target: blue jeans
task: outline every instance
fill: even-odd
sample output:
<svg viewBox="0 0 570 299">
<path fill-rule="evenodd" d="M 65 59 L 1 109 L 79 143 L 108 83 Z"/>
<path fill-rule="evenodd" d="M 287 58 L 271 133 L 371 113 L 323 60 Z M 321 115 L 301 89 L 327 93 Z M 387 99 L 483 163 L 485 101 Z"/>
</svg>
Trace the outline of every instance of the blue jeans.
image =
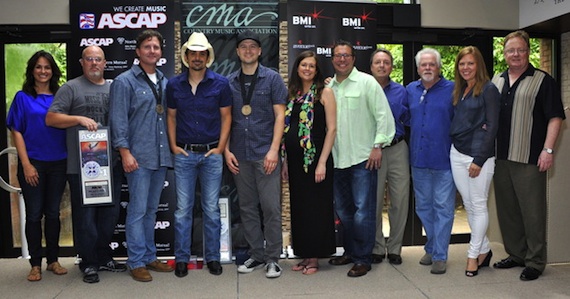
<svg viewBox="0 0 570 299">
<path fill-rule="evenodd" d="M 25 181 L 24 172 L 21 163 L 18 163 L 18 170 L 17 174 L 19 183 L 23 193 L 26 212 L 26 218 L 25 233 L 31 258 L 30 261 L 31 266 L 41 266 L 42 256 L 42 225 L 41 220 L 45 215 L 45 226 L 44 230 L 46 242 L 46 255 L 47 263 L 49 264 L 58 260 L 59 250 L 60 224 L 59 213 L 60 215 L 60 203 L 65 188 L 66 180 L 66 160 L 54 161 L 42 161 L 30 159 L 31 164 L 36 168 L 39 176 L 39 181 L 37 186 L 31 186 Z"/>
<path fill-rule="evenodd" d="M 143 267 L 157 259 L 156 254 L 155 234 L 156 214 L 160 200 L 161 193 L 163 189 L 167 171 L 167 167 L 161 167 L 156 170 L 141 168 L 126 174 L 129 190 L 129 203 L 127 207 L 126 226 L 126 230 L 127 252 L 128 256 L 127 265 L 132 269 Z"/>
<path fill-rule="evenodd" d="M 446 261 L 448 256 L 448 250 L 454 218 L 456 188 L 453 179 L 451 170 L 441 170 L 412 167 L 412 172 L 413 184 L 415 195 L 416 213 L 420 219 L 426 232 L 427 241 L 424 247 L 426 253 L 431 254 L 434 261 Z"/>
<path fill-rule="evenodd" d="M 88 267 L 93 267 L 97 268 L 102 265 L 113 259 L 113 252 L 109 245 L 112 239 L 117 221 L 119 216 L 120 206 L 121 184 L 123 176 L 123 169 L 121 164 L 118 160 L 113 167 L 113 191 L 112 189 L 113 202 L 111 205 L 93 206 L 82 206 L 81 180 L 79 174 L 69 174 L 68 178 L 70 189 L 74 230 L 75 238 L 75 247 L 81 258 L 81 262 L 79 266 L 82 271 Z"/>
<path fill-rule="evenodd" d="M 376 223 L 376 217 L 377 169 L 366 170 L 366 161 L 345 169 L 334 169 L 334 189 L 335 209 L 343 227 L 343 244 L 346 255 L 351 256 L 355 264 L 371 265 L 371 254 L 375 243 Z"/>
<path fill-rule="evenodd" d="M 201 201 L 203 220 L 204 243 L 205 247 L 204 257 L 206 262 L 220 260 L 220 236 L 221 226 L 219 202 L 219 195 L 221 186 L 223 165 L 222 154 L 213 154 L 207 157 L 202 153 L 188 152 L 189 156 L 185 156 L 181 154 L 175 155 L 175 172 L 177 203 L 177 208 L 174 214 L 175 218 L 175 254 L 176 262 L 188 262 L 191 254 L 192 229 L 193 219 L 193 211 L 196 195 L 196 180 L 200 179 L 201 195 Z"/>
</svg>

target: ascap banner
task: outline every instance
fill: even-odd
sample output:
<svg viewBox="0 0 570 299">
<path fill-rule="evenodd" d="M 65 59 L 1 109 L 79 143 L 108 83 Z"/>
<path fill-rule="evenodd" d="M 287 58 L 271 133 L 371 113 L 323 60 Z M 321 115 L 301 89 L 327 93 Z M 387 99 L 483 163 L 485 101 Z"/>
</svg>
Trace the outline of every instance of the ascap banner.
<svg viewBox="0 0 570 299">
<path fill-rule="evenodd" d="M 289 74 L 298 54 L 306 50 L 315 51 L 319 57 L 324 77 L 335 75 L 331 60 L 332 56 L 332 46 L 340 39 L 351 42 L 354 47 L 356 58 L 355 65 L 359 70 L 368 72 L 369 68 L 369 57 L 376 47 L 376 38 L 377 19 L 376 4 L 331 2 L 317 2 L 288 0 L 287 5 L 288 37 L 288 56 Z"/>
<path fill-rule="evenodd" d="M 70 0 L 70 21 L 72 28 L 72 34 L 69 52 L 68 78 L 74 78 L 82 74 L 81 68 L 78 61 L 81 57 L 81 51 L 86 47 L 92 45 L 100 46 L 105 53 L 107 62 L 105 70 L 105 79 L 112 79 L 129 68 L 134 64 L 138 64 L 135 51 L 136 45 L 136 38 L 138 34 L 147 29 L 153 29 L 161 32 L 164 39 L 162 58 L 158 62 L 159 69 L 169 78 L 174 74 L 174 53 L 173 49 L 174 39 L 174 24 L 177 8 L 174 4 L 174 0 L 101 0 L 97 1 L 83 0 Z"/>
</svg>

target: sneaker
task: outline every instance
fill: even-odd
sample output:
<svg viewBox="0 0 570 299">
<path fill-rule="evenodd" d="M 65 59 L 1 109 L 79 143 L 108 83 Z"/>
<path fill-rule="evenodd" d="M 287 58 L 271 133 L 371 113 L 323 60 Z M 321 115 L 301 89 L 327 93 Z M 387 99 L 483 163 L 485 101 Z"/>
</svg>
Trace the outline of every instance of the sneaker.
<svg viewBox="0 0 570 299">
<path fill-rule="evenodd" d="M 269 278 L 276 278 L 280 276 L 281 274 L 281 267 L 275 262 L 271 262 L 266 265 L 266 277 Z"/>
<path fill-rule="evenodd" d="M 434 261 L 430 272 L 433 274 L 442 274 L 446 273 L 446 261 Z"/>
<path fill-rule="evenodd" d="M 126 271 L 127 268 L 125 264 L 123 264 L 119 263 L 114 260 L 110 260 L 105 264 L 99 266 L 99 270 L 102 271 L 118 272 L 122 272 Z"/>
<path fill-rule="evenodd" d="M 420 259 L 419 263 L 422 265 L 431 265 L 432 263 L 432 255 L 428 253 L 427 253 Z"/>
<path fill-rule="evenodd" d="M 255 259 L 251 258 L 250 258 L 244 262 L 244 264 L 239 266 L 237 270 L 238 270 L 239 273 L 250 273 L 254 271 L 256 269 L 263 267 L 264 263 L 262 262 L 256 261 Z"/>
<path fill-rule="evenodd" d="M 87 283 L 95 283 L 99 282 L 99 278 L 98 276 L 97 269 L 94 267 L 88 267 L 83 270 L 84 275 L 83 277 L 83 281 Z"/>
</svg>

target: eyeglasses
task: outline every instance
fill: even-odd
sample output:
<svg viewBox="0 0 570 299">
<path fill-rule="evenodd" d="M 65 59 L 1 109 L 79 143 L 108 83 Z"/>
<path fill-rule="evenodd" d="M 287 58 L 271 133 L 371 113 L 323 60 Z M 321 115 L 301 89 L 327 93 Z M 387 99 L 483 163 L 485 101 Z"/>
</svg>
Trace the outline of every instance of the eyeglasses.
<svg viewBox="0 0 570 299">
<path fill-rule="evenodd" d="M 516 49 L 512 48 L 510 49 L 506 49 L 505 52 L 506 54 L 511 55 L 515 54 L 516 53 L 523 55 L 529 52 L 529 49 Z"/>
<path fill-rule="evenodd" d="M 428 90 L 426 89 L 424 89 L 421 96 L 420 97 L 420 103 L 424 100 L 425 96 L 426 95 Z"/>
<path fill-rule="evenodd" d="M 82 58 L 82 59 L 88 62 L 94 62 L 99 63 L 103 61 L 103 58 L 99 57 L 86 57 Z"/>
<path fill-rule="evenodd" d="M 341 60 L 343 58 L 348 59 L 349 57 L 353 57 L 353 55 L 351 54 L 341 53 L 343 54 L 335 54 L 333 55 L 333 59 Z"/>
</svg>

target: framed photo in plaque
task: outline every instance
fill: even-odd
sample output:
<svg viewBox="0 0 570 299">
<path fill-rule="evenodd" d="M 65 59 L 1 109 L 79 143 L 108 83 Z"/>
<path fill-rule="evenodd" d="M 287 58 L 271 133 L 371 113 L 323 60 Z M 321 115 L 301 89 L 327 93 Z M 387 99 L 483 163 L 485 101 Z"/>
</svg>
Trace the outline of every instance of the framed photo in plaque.
<svg viewBox="0 0 570 299">
<path fill-rule="evenodd" d="M 82 203 L 85 206 L 113 204 L 112 191 L 112 175 L 109 133 L 108 129 L 104 127 L 100 127 L 97 131 L 78 130 L 79 144 L 79 156 L 82 198 Z"/>
</svg>

